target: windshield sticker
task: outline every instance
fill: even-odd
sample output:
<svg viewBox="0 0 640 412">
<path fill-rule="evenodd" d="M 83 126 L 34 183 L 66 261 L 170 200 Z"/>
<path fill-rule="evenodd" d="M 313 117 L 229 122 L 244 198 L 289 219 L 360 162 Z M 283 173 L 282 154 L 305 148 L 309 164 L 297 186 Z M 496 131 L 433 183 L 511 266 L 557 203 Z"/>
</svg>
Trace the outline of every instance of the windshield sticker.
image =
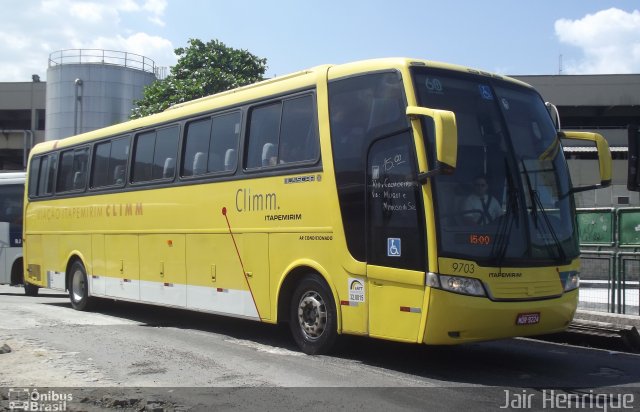
<svg viewBox="0 0 640 412">
<path fill-rule="evenodd" d="M 493 95 L 491 89 L 488 85 L 479 85 L 479 89 L 481 97 L 486 100 L 493 100 Z"/>
<path fill-rule="evenodd" d="M 427 77 L 425 80 L 425 85 L 428 92 L 428 93 L 441 94 L 443 93 L 443 88 L 442 84 L 440 80 L 436 78 L 431 78 Z"/>
<path fill-rule="evenodd" d="M 401 239 L 399 238 L 387 238 L 387 256 L 392 257 L 400 257 L 401 255 Z"/>
</svg>

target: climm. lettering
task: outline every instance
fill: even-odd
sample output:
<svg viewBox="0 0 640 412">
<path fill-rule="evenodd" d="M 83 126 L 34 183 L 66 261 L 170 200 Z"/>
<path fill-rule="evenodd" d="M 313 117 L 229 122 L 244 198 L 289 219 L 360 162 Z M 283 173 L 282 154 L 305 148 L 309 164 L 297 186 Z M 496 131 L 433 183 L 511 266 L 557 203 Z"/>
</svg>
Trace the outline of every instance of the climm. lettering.
<svg viewBox="0 0 640 412">
<path fill-rule="evenodd" d="M 137 216 L 143 215 L 143 207 L 142 203 L 136 203 L 134 211 L 134 204 L 129 203 L 127 204 L 117 204 L 107 205 L 105 209 L 106 215 L 107 217 L 128 216 L 136 215 Z"/>
<path fill-rule="evenodd" d="M 259 211 L 279 210 L 276 193 L 252 194 L 249 188 L 237 189 L 235 201 L 236 209 L 238 212 Z"/>
</svg>

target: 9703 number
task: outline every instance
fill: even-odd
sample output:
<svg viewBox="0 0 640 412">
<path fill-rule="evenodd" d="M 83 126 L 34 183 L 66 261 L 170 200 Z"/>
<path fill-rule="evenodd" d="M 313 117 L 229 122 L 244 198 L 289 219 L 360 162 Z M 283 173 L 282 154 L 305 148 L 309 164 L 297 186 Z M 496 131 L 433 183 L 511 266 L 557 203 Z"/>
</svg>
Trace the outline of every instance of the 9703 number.
<svg viewBox="0 0 640 412">
<path fill-rule="evenodd" d="M 452 268 L 455 273 L 462 273 L 471 274 L 475 272 L 475 264 L 471 263 L 454 262 L 453 264 L 452 262 Z"/>
</svg>

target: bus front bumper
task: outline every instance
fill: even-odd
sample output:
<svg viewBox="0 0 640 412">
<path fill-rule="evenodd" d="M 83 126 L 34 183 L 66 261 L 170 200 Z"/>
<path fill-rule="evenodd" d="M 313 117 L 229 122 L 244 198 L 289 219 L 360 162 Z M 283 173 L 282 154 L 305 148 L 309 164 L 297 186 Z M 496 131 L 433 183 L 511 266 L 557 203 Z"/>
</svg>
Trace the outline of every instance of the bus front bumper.
<svg viewBox="0 0 640 412">
<path fill-rule="evenodd" d="M 522 336 L 529 336 L 560 332 L 568 327 L 576 311 L 578 299 L 578 289 L 571 291 L 558 297 L 541 300 L 525 301 L 492 301 L 485 297 L 479 297 L 457 294 L 437 289 L 431 289 L 427 320 L 423 342 L 427 344 L 455 344 Z"/>
</svg>

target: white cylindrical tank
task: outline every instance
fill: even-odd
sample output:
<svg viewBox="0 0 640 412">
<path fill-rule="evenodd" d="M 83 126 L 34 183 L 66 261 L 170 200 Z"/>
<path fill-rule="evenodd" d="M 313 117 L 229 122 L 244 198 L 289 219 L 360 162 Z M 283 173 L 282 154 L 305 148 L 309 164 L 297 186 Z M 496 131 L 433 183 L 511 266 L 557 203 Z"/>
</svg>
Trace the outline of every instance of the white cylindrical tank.
<svg viewBox="0 0 640 412">
<path fill-rule="evenodd" d="M 135 100 L 143 98 L 143 88 L 156 80 L 154 60 L 135 54 L 117 51 L 88 49 L 72 49 L 54 52 L 50 55 L 47 73 L 46 98 L 46 123 L 45 140 L 54 140 L 112 125 L 128 120 Z"/>
</svg>

